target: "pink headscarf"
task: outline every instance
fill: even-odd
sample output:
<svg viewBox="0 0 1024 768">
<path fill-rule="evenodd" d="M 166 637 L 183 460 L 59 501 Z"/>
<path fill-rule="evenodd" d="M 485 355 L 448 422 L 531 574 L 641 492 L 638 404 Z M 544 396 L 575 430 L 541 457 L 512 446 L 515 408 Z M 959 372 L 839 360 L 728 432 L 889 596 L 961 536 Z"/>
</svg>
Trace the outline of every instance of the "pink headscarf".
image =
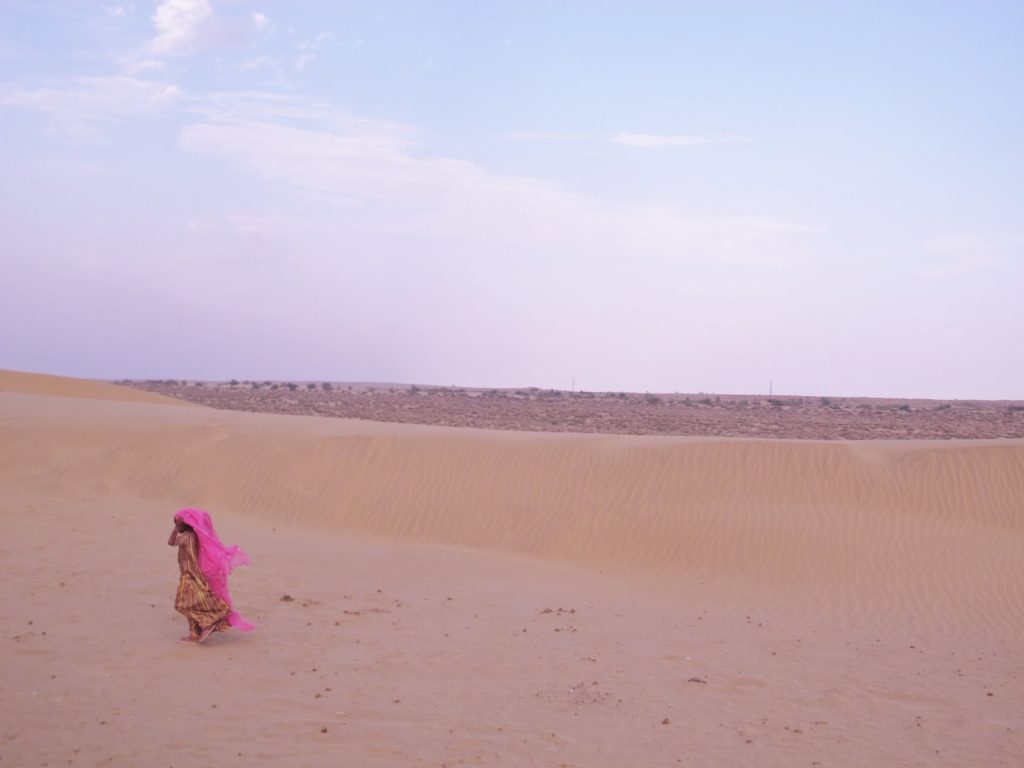
<svg viewBox="0 0 1024 768">
<path fill-rule="evenodd" d="M 236 545 L 228 547 L 222 543 L 216 533 L 209 512 L 197 509 L 181 509 L 175 516 L 175 521 L 184 523 L 192 527 L 197 536 L 199 567 L 207 581 L 212 592 L 227 604 L 232 610 L 227 620 L 229 625 L 241 631 L 251 631 L 255 626 L 244 620 L 234 609 L 228 589 L 227 580 L 230 573 L 237 565 L 246 565 L 250 562 L 247 554 Z"/>
</svg>

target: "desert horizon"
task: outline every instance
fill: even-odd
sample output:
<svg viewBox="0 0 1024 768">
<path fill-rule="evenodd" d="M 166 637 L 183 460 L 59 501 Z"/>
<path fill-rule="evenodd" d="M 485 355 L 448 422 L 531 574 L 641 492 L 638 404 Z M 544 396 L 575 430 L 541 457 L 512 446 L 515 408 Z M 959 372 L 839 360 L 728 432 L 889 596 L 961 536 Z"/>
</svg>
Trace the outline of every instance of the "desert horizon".
<svg viewBox="0 0 1024 768">
<path fill-rule="evenodd" d="M 570 391 L 535 387 L 483 388 L 413 384 L 231 380 L 222 382 L 172 379 L 138 381 L 121 379 L 123 385 L 209 407 L 239 411 L 324 416 L 393 422 L 525 431 L 794 439 L 987 439 L 1024 437 L 1024 400 L 959 400 L 738 394 Z"/>
</svg>

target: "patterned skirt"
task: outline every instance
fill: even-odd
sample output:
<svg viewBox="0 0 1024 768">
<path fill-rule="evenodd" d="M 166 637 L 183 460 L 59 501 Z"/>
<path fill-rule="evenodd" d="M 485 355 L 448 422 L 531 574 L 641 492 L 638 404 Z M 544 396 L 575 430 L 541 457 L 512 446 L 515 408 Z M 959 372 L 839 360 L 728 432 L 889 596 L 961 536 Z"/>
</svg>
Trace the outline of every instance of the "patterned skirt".
<svg viewBox="0 0 1024 768">
<path fill-rule="evenodd" d="M 184 615 L 188 619 L 190 635 L 197 636 L 208 630 L 221 631 L 228 628 L 227 619 L 231 611 L 230 606 L 212 592 L 199 570 L 197 552 L 194 533 L 182 537 L 183 541 L 179 546 L 178 558 L 181 573 L 175 601 L 175 610 Z"/>
</svg>

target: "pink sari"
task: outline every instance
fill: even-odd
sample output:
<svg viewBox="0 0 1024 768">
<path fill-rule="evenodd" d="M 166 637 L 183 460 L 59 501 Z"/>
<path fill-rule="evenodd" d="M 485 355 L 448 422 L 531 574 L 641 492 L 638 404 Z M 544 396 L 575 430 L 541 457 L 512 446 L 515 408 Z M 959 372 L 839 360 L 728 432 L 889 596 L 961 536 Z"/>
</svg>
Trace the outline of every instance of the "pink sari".
<svg viewBox="0 0 1024 768">
<path fill-rule="evenodd" d="M 192 527 L 197 536 L 199 566 L 212 592 L 231 608 L 227 621 L 230 626 L 241 631 L 251 631 L 255 626 L 246 621 L 234 610 L 227 583 L 228 576 L 236 566 L 249 564 L 248 555 L 236 545 L 228 547 L 222 543 L 216 533 L 209 512 L 197 509 L 182 509 L 175 516 L 175 521 L 184 523 Z"/>
</svg>

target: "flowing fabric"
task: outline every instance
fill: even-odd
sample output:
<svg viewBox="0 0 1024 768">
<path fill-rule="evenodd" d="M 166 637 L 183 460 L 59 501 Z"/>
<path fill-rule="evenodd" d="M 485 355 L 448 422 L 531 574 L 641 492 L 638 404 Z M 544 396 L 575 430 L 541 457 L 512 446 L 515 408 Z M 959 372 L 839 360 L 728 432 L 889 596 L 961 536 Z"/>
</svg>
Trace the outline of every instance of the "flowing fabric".
<svg viewBox="0 0 1024 768">
<path fill-rule="evenodd" d="M 199 567 L 207 581 L 211 591 L 228 605 L 231 611 L 227 619 L 229 625 L 241 631 L 251 631 L 255 626 L 244 620 L 234 609 L 228 589 L 228 576 L 236 566 L 247 565 L 250 561 L 246 553 L 236 545 L 228 547 L 223 544 L 216 533 L 209 513 L 199 509 L 182 509 L 175 516 L 175 520 L 189 525 L 197 534 L 199 555 Z"/>
</svg>

